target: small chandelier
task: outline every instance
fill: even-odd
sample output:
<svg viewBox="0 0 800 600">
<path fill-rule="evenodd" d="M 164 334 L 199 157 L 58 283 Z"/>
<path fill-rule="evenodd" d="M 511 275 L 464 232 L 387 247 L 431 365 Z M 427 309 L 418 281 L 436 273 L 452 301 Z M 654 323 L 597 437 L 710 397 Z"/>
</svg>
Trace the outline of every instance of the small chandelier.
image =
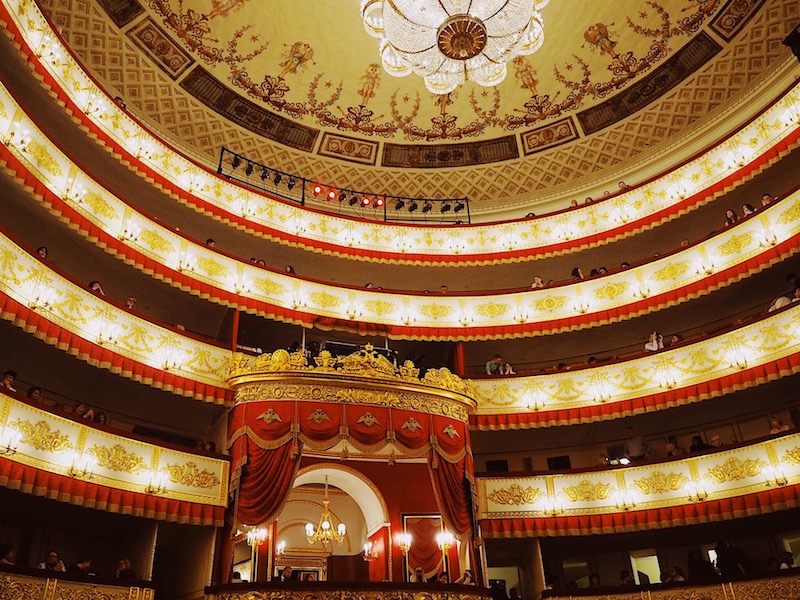
<svg viewBox="0 0 800 600">
<path fill-rule="evenodd" d="M 246 536 L 246 541 L 249 546 L 254 547 L 258 547 L 264 543 L 267 538 L 267 529 L 263 528 L 252 528 L 247 531 Z"/>
<path fill-rule="evenodd" d="M 483 0 L 476 2 L 461 0 L 361 0 L 361 10 L 365 29 L 371 35 L 380 39 L 380 52 L 384 69 L 391 75 L 401 77 L 413 72 L 423 77 L 428 90 L 436 94 L 449 94 L 468 79 L 484 86 L 494 86 L 503 81 L 507 73 L 506 63 L 518 56 L 532 54 L 540 48 L 544 40 L 544 26 L 540 12 L 551 0 Z"/>
<path fill-rule="evenodd" d="M 312 523 L 307 523 L 305 528 L 307 537 L 309 544 L 313 545 L 317 542 L 321 542 L 324 548 L 328 543 L 333 541 L 341 543 L 346 535 L 346 527 L 344 523 L 339 522 L 335 529 L 333 526 L 333 516 L 329 509 L 330 502 L 328 498 L 328 480 L 326 475 L 325 482 L 325 494 L 323 502 L 323 508 L 316 531 Z"/>
</svg>

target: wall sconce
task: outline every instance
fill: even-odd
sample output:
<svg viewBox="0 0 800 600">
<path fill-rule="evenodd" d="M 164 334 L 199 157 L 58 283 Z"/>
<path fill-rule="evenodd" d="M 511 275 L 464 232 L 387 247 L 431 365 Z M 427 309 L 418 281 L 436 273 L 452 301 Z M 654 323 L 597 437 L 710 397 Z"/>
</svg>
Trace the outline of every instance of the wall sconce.
<svg viewBox="0 0 800 600">
<path fill-rule="evenodd" d="M 459 323 L 464 327 L 466 327 L 474 323 L 474 317 L 473 317 L 469 314 L 467 312 L 463 312 L 459 318 Z"/>
<path fill-rule="evenodd" d="M 588 312 L 589 306 L 587 302 L 580 297 L 578 297 L 575 302 L 573 307 L 576 312 L 580 314 L 584 314 Z"/>
<path fill-rule="evenodd" d="M 662 358 L 657 364 L 657 378 L 660 388 L 673 389 L 677 386 L 677 382 L 669 362 Z"/>
<path fill-rule="evenodd" d="M 788 480 L 780 466 L 774 464 L 771 466 L 764 467 L 764 472 L 766 480 L 765 486 L 770 488 L 773 484 L 779 487 L 787 485 Z"/>
<path fill-rule="evenodd" d="M 155 149 L 152 143 L 148 141 L 143 141 L 139 143 L 139 144 L 135 153 L 136 160 L 148 160 L 152 159 L 155 155 Z"/>
<path fill-rule="evenodd" d="M 453 535 L 448 530 L 444 530 L 436 535 L 436 539 L 437 545 L 442 552 L 446 554 L 449 550 L 455 543 L 455 539 Z"/>
<path fill-rule="evenodd" d="M 23 129 L 20 131 L 15 128 L 8 133 L 4 138 L 4 144 L 7 146 L 13 146 L 22 152 L 26 152 L 32 140 L 30 133 L 27 129 Z M 11 127 L 14 127 L 13 123 Z"/>
<path fill-rule="evenodd" d="M 412 538 L 411 534 L 407 533 L 400 533 L 395 536 L 395 540 L 402 554 L 405 556 L 407 555 L 412 545 Z"/>
<path fill-rule="evenodd" d="M 64 196 L 69 200 L 77 204 L 82 204 L 88 191 L 83 184 L 76 182 L 74 178 L 70 183 L 65 191 Z"/>
<path fill-rule="evenodd" d="M 416 322 L 416 318 L 412 315 L 408 313 L 406 313 L 401 315 L 400 319 L 402 323 L 406 326 L 408 326 L 415 322 Z"/>
<path fill-rule="evenodd" d="M 347 315 L 350 320 L 354 320 L 358 317 L 362 317 L 363 313 L 362 309 L 357 305 L 353 304 L 348 307 L 347 311 Z"/>
<path fill-rule="evenodd" d="M 636 507 L 636 503 L 634 494 L 627 492 L 623 493 L 620 489 L 615 496 L 616 508 L 621 510 L 628 511 Z"/>
<path fill-rule="evenodd" d="M 156 470 L 152 470 L 150 474 L 149 484 L 145 488 L 145 492 L 148 494 L 157 495 L 166 493 L 166 486 L 168 478 L 167 475 Z"/>
<path fill-rule="evenodd" d="M 286 546 L 286 542 L 285 541 L 281 541 L 276 545 L 275 554 L 276 552 L 276 557 L 283 557 L 285 553 Z"/>
<path fill-rule="evenodd" d="M 764 225 L 764 232 L 763 236 L 759 241 L 760 246 L 765 247 L 775 246 L 778 242 L 778 238 L 771 227 Z"/>
<path fill-rule="evenodd" d="M 16 453 L 19 444 L 22 438 L 22 433 L 14 424 L 9 424 L 4 427 L 2 438 L 0 442 L 0 455 L 11 455 Z"/>
<path fill-rule="evenodd" d="M 128 220 L 124 225 L 118 236 L 121 241 L 127 240 L 133 242 L 137 242 L 142 231 L 141 227 L 135 223 L 130 220 Z"/>
<path fill-rule="evenodd" d="M 187 254 L 183 254 L 179 259 L 176 268 L 177 271 L 180 272 L 186 271 L 193 272 L 196 266 L 197 262 L 196 257 Z"/>
<path fill-rule="evenodd" d="M 253 548 L 258 548 L 266 541 L 268 534 L 267 528 L 252 528 L 247 531 L 246 536 L 246 541 L 249 546 Z"/>
<path fill-rule="evenodd" d="M 81 454 L 76 452 L 73 457 L 72 465 L 70 467 L 68 471 L 68 475 L 73 478 L 92 479 L 93 477 L 93 472 L 97 465 L 97 461 L 94 457 Z"/>
<path fill-rule="evenodd" d="M 525 310 L 520 308 L 514 315 L 514 319 L 517 323 L 522 324 L 528 322 L 529 318 L 529 314 Z"/>
<path fill-rule="evenodd" d="M 121 330 L 119 326 L 110 323 L 102 327 L 97 336 L 97 343 L 102 346 L 107 345 L 115 344 L 120 334 Z"/>
<path fill-rule="evenodd" d="M 56 293 L 52 288 L 45 286 L 38 286 L 39 288 L 34 294 L 33 299 L 29 301 L 28 305 L 31 309 L 45 311 L 51 311 L 54 305 Z"/>
<path fill-rule="evenodd" d="M 634 296 L 641 299 L 645 299 L 649 297 L 651 293 L 650 289 L 646 282 L 642 282 L 635 288 Z"/>
<path fill-rule="evenodd" d="M 379 555 L 377 550 L 372 542 L 368 542 L 364 544 L 363 551 L 363 560 L 369 562 L 377 559 Z"/>
<path fill-rule="evenodd" d="M 307 304 L 304 298 L 299 294 L 292 297 L 292 309 L 304 308 Z"/>
<path fill-rule="evenodd" d="M 252 217 L 256 214 L 256 210 L 252 203 L 245 199 L 241 199 L 237 204 L 238 211 L 242 217 L 246 219 Z"/>
<path fill-rule="evenodd" d="M 729 363 L 730 368 L 735 369 L 742 370 L 746 369 L 749 365 L 746 354 L 745 349 L 739 340 L 733 337 L 726 346 L 727 353 L 726 354 L 726 359 Z"/>
<path fill-rule="evenodd" d="M 563 514 L 564 512 L 563 502 L 561 499 L 554 497 L 549 497 L 543 501 L 543 512 L 547 515 L 554 518 Z"/>
<path fill-rule="evenodd" d="M 687 484 L 686 488 L 690 502 L 701 502 L 706 500 L 708 496 L 708 493 L 702 481 L 699 480 L 692 483 Z"/>
<path fill-rule="evenodd" d="M 699 275 L 709 275 L 713 274 L 714 270 L 714 266 L 712 261 L 708 260 L 707 262 L 701 259 L 696 263 L 696 267 L 695 272 Z"/>
<path fill-rule="evenodd" d="M 242 277 L 239 281 L 234 284 L 234 293 L 238 295 L 251 293 L 252 287 L 252 280 Z"/>
</svg>

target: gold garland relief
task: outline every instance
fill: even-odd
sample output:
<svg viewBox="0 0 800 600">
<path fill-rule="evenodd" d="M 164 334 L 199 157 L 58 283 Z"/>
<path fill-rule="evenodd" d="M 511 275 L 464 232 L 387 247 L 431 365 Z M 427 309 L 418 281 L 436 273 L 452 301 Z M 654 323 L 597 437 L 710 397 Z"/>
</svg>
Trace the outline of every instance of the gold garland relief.
<svg viewBox="0 0 800 600">
<path fill-rule="evenodd" d="M 176 483 L 186 486 L 208 489 L 218 486 L 220 481 L 216 475 L 207 470 L 200 470 L 195 462 L 191 461 L 183 465 L 178 465 L 168 464 L 166 468 L 170 481 Z"/>
<path fill-rule="evenodd" d="M 87 451 L 96 457 L 98 466 L 111 470 L 133 474 L 145 469 L 147 467 L 142 458 L 131 452 L 127 452 L 121 444 L 116 444 L 110 447 L 95 445 Z"/>
<path fill-rule="evenodd" d="M 717 465 L 707 470 L 707 476 L 718 483 L 722 483 L 741 480 L 754 477 L 760 474 L 767 464 L 761 459 L 747 459 L 743 460 L 733 457 L 728 459 L 720 465 Z"/>
<path fill-rule="evenodd" d="M 540 496 L 543 496 L 541 489 L 529 486 L 524 488 L 517 484 L 512 484 L 511 487 L 495 489 L 486 497 L 497 504 L 517 506 L 534 504 Z"/>
<path fill-rule="evenodd" d="M 21 442 L 31 446 L 41 451 L 50 452 L 60 452 L 71 449 L 74 447 L 66 434 L 61 434 L 60 430 L 51 430 L 49 425 L 45 420 L 39 421 L 35 424 L 27 420 L 24 421 L 19 419 L 13 424 L 22 434 Z"/>
<path fill-rule="evenodd" d="M 572 502 L 586 502 L 604 500 L 608 498 L 610 493 L 611 488 L 610 484 L 600 483 L 594 484 L 588 480 L 582 480 L 579 484 L 563 488 L 564 495 Z"/>
<path fill-rule="evenodd" d="M 666 474 L 659 471 L 655 471 L 648 477 L 633 481 L 636 487 L 643 495 L 656 494 L 661 494 L 682 489 L 689 480 L 685 474 L 671 473 Z"/>
</svg>

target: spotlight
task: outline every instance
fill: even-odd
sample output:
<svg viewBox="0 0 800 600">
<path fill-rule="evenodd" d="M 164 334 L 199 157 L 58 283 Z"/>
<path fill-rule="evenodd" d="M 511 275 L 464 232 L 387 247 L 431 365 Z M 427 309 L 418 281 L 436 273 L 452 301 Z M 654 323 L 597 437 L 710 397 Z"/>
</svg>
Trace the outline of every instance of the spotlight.
<svg viewBox="0 0 800 600">
<path fill-rule="evenodd" d="M 443 214 L 450 211 L 452 207 L 450 203 L 448 202 L 443 202 L 440 208 L 441 213 Z"/>
<path fill-rule="evenodd" d="M 412 213 L 418 209 L 418 203 L 414 200 L 412 200 L 408 207 L 409 213 Z"/>
<path fill-rule="evenodd" d="M 338 198 L 338 200 L 340 203 L 344 202 L 347 198 L 347 196 L 345 192 L 344 191 L 340 191 Z"/>
<path fill-rule="evenodd" d="M 358 200 L 357 196 L 353 195 L 354 196 L 351 196 L 348 202 L 348 203 L 350 206 L 354 206 L 358 201 Z"/>
<path fill-rule="evenodd" d="M 457 202 L 454 208 L 454 213 L 458 213 L 464 210 L 465 208 L 465 203 L 461 201 L 457 201 Z"/>
<path fill-rule="evenodd" d="M 237 169 L 241 164 L 241 160 L 239 156 L 238 155 L 234 155 L 231 161 L 231 164 L 233 169 Z"/>
<path fill-rule="evenodd" d="M 395 205 L 395 210 L 398 211 L 402 209 L 405 205 L 405 201 L 401 199 L 397 199 Z"/>
<path fill-rule="evenodd" d="M 336 194 L 334 190 L 330 190 L 327 195 L 328 200 L 331 201 L 335 200 L 336 196 Z"/>
<path fill-rule="evenodd" d="M 371 201 L 371 198 L 364 196 L 361 201 L 362 206 L 366 207 L 370 205 Z"/>
<path fill-rule="evenodd" d="M 269 171 L 265 168 L 263 168 L 260 174 L 260 177 L 262 181 L 266 181 L 269 177 Z"/>
<path fill-rule="evenodd" d="M 314 196 L 318 196 L 322 191 L 322 187 L 318 184 L 316 184 L 313 188 L 313 192 Z"/>
<path fill-rule="evenodd" d="M 280 173 L 276 173 L 273 180 L 275 186 L 281 185 L 280 184 L 282 180 L 282 176 Z"/>
<path fill-rule="evenodd" d="M 375 206 L 377 207 L 381 207 L 384 205 L 385 201 L 383 197 L 377 197 L 375 200 Z"/>
<path fill-rule="evenodd" d="M 294 177 L 290 177 L 287 184 L 288 189 L 291 190 L 296 186 L 296 181 Z"/>
<path fill-rule="evenodd" d="M 245 169 L 245 173 L 248 177 L 252 175 L 254 171 L 254 165 L 250 162 L 248 162 L 246 167 Z"/>
<path fill-rule="evenodd" d="M 427 213 L 431 211 L 432 209 L 432 204 L 431 202 L 426 200 L 423 204 L 422 211 L 423 213 Z"/>
</svg>

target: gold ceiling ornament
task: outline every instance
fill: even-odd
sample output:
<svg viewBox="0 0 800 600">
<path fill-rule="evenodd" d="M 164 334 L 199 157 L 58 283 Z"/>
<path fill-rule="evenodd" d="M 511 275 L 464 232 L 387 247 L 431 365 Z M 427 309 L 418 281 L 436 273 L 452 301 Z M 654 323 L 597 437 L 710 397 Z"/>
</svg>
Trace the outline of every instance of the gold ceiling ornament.
<svg viewBox="0 0 800 600">
<path fill-rule="evenodd" d="M 427 89 L 434 94 L 448 94 L 469 79 L 483 86 L 495 86 L 505 79 L 507 72 L 506 64 L 518 56 L 532 54 L 540 48 L 544 40 L 544 25 L 540 12 L 550 0 L 485 0 L 481 2 L 465 2 L 461 0 L 361 0 L 361 11 L 365 29 L 372 36 L 380 39 L 379 47 L 383 66 L 388 74 L 398 77 L 406 76 L 413 72 L 424 78 Z"/>
<path fill-rule="evenodd" d="M 534 504 L 540 496 L 543 496 L 541 489 L 530 486 L 524 488 L 518 484 L 514 483 L 509 488 L 497 488 L 487 495 L 488 499 L 498 504 L 518 506 Z"/>
<path fill-rule="evenodd" d="M 316 530 L 312 523 L 307 523 L 305 529 L 308 541 L 312 545 L 319 541 L 326 548 L 329 543 L 336 542 L 340 543 L 344 540 L 346 533 L 346 525 L 340 521 L 334 528 L 333 516 L 330 511 L 329 506 L 330 502 L 328 496 L 328 479 L 326 475 L 324 493 L 323 508 Z"/>
</svg>

